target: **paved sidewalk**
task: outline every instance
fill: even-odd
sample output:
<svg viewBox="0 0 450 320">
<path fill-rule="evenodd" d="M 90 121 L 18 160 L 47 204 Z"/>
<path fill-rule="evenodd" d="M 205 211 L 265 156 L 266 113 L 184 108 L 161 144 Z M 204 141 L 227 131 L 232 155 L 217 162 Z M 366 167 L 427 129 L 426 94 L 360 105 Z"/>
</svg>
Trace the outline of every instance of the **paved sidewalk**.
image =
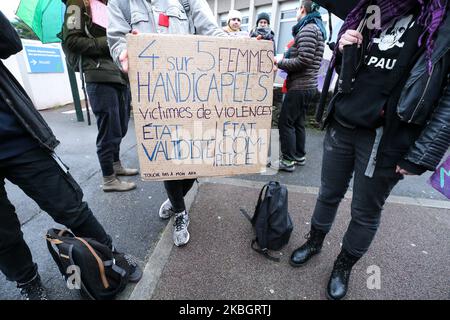
<svg viewBox="0 0 450 320">
<path fill-rule="evenodd" d="M 288 263 L 290 253 L 305 241 L 302 236 L 309 231 L 309 223 L 316 197 L 312 192 L 296 192 L 298 188 L 289 188 L 289 207 L 295 228 L 289 243 L 282 251 L 276 253 L 282 258 L 280 263 L 269 261 L 249 248 L 253 233 L 250 223 L 238 211 L 242 207 L 251 213 L 262 184 L 234 179 L 209 179 L 201 183 L 198 195 L 190 211 L 191 221 L 190 225 L 191 241 L 185 248 L 173 247 L 171 240 L 171 226 L 167 229 L 158 245 L 160 249 L 158 256 L 149 258 L 151 264 L 154 258 L 160 260 L 148 269 L 145 277 L 131 297 L 141 299 L 188 299 L 198 300 L 221 299 L 248 299 L 252 300 L 279 299 L 325 299 L 324 292 L 334 260 L 340 249 L 340 242 L 349 221 L 349 198 L 343 201 L 334 226 L 327 238 L 321 254 L 315 257 L 303 268 L 293 268 Z M 450 299 L 450 245 L 447 238 L 450 233 L 450 206 L 445 209 L 401 204 L 402 199 L 394 198 L 394 204 L 389 201 L 383 213 L 382 223 L 376 238 L 367 255 L 362 258 L 353 269 L 348 299 Z M 379 266 L 381 273 L 381 289 L 368 289 L 367 282 L 371 266 Z M 447 202 L 434 202 L 436 207 Z M 150 281 L 153 285 L 145 286 Z"/>
<path fill-rule="evenodd" d="M 248 175 L 224 179 L 201 179 L 200 190 L 197 200 L 193 202 L 196 190 L 189 194 L 192 205 L 191 243 L 184 248 L 174 248 L 172 240 L 172 222 L 159 219 L 157 210 L 166 197 L 162 182 L 142 182 L 139 177 L 125 178 L 138 184 L 138 188 L 132 192 L 107 194 L 101 191 L 101 174 L 95 150 L 96 126 L 77 122 L 69 107 L 41 112 L 61 142 L 58 153 L 69 166 L 73 175 L 80 184 L 91 208 L 121 249 L 132 254 L 146 270 L 144 279 L 136 286 L 129 286 L 120 299 L 173 298 L 199 299 L 230 298 L 249 299 L 285 299 L 321 298 L 334 259 L 338 252 L 340 240 L 348 222 L 348 200 L 344 204 L 334 229 L 328 238 L 329 248 L 303 269 L 293 269 L 286 264 L 291 250 L 303 242 L 302 236 L 308 231 L 308 225 L 319 183 L 323 132 L 308 130 L 307 144 L 308 156 L 307 164 L 293 173 L 279 173 L 269 169 L 269 175 Z M 450 290 L 450 248 L 448 240 L 450 232 L 450 202 L 431 188 L 426 181 L 430 173 L 420 177 L 409 177 L 394 189 L 384 215 L 380 232 L 368 255 L 358 265 L 353 277 L 350 298 L 429 298 L 448 299 Z M 241 206 L 252 212 L 259 188 L 270 179 L 289 185 L 291 211 L 296 228 L 289 245 L 283 250 L 283 263 L 275 264 L 254 253 L 249 246 L 252 235 L 251 227 L 239 212 Z M 49 216 L 15 186 L 7 182 L 6 188 L 12 203 L 16 206 L 26 240 L 38 265 L 51 299 L 79 299 L 78 295 L 66 288 L 57 269 L 48 252 L 43 238 L 47 229 L 56 225 Z M 122 145 L 122 158 L 127 165 L 138 167 L 134 129 L 131 121 L 129 132 Z M 365 287 L 367 266 L 378 264 L 382 273 L 382 290 L 369 290 Z M 0 299 L 20 299 L 18 289 L 0 273 Z"/>
</svg>

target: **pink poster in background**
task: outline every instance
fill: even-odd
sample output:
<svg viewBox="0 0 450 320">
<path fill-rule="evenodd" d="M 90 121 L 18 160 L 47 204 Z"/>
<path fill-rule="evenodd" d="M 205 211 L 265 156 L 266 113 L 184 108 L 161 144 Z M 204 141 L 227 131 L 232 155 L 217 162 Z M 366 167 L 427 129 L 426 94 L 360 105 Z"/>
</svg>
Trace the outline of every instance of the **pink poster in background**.
<svg viewBox="0 0 450 320">
<path fill-rule="evenodd" d="M 108 25 L 108 22 L 107 7 L 105 4 L 98 0 L 90 0 L 90 6 L 92 17 L 92 22 L 106 29 Z"/>
</svg>

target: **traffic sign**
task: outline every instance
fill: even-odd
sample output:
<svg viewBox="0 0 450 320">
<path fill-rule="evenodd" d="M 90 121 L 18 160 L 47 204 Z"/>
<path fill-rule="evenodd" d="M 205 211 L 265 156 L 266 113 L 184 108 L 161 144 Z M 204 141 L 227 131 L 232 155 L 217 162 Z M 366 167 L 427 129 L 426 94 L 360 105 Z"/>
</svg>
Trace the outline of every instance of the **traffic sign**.
<svg viewBox="0 0 450 320">
<path fill-rule="evenodd" d="M 63 73 L 64 71 L 62 54 L 60 48 L 54 48 L 43 46 L 34 46 L 24 45 L 25 52 L 28 65 L 28 69 L 29 73 Z"/>
</svg>

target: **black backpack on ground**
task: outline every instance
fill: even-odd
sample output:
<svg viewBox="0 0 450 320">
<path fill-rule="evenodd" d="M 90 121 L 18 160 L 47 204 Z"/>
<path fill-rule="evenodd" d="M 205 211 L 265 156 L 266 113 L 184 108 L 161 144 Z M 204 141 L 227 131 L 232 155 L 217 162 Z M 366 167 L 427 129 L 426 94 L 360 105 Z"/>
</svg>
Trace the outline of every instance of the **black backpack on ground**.
<svg viewBox="0 0 450 320">
<path fill-rule="evenodd" d="M 80 290 L 81 295 L 93 300 L 105 300 L 112 299 L 118 294 L 123 291 L 128 283 L 130 268 L 123 254 L 114 252 L 107 246 L 100 243 L 94 239 L 77 237 L 68 230 L 49 229 L 46 235 L 47 245 L 48 249 L 70 289 Z"/>
<path fill-rule="evenodd" d="M 293 224 L 288 211 L 288 191 L 286 187 L 273 180 L 264 186 L 261 191 L 258 200 L 253 217 L 251 219 L 244 209 L 240 210 L 251 222 L 255 231 L 256 237 L 252 242 L 251 247 L 257 252 L 262 254 L 269 259 L 277 262 L 281 259 L 269 256 L 268 250 L 279 250 L 288 243 L 291 234 L 293 230 Z M 257 244 L 259 249 L 254 246 Z"/>
</svg>

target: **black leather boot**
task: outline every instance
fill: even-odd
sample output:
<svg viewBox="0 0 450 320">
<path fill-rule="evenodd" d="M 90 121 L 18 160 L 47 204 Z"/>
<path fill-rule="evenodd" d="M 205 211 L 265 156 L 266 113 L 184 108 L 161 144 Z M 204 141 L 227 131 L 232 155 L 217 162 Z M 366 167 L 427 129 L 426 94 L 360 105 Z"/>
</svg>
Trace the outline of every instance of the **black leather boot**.
<svg viewBox="0 0 450 320">
<path fill-rule="evenodd" d="M 354 265 L 360 258 L 354 256 L 350 254 L 344 249 L 342 249 L 335 262 L 328 284 L 326 293 L 328 299 L 333 300 L 339 300 L 345 297 L 348 289 L 348 286 L 351 270 Z"/>
<path fill-rule="evenodd" d="M 290 259 L 290 264 L 295 267 L 303 266 L 310 258 L 316 254 L 318 254 L 321 250 L 326 233 L 316 229 L 311 225 L 311 230 L 305 237 L 307 240 L 307 242 L 293 252 Z"/>
</svg>

